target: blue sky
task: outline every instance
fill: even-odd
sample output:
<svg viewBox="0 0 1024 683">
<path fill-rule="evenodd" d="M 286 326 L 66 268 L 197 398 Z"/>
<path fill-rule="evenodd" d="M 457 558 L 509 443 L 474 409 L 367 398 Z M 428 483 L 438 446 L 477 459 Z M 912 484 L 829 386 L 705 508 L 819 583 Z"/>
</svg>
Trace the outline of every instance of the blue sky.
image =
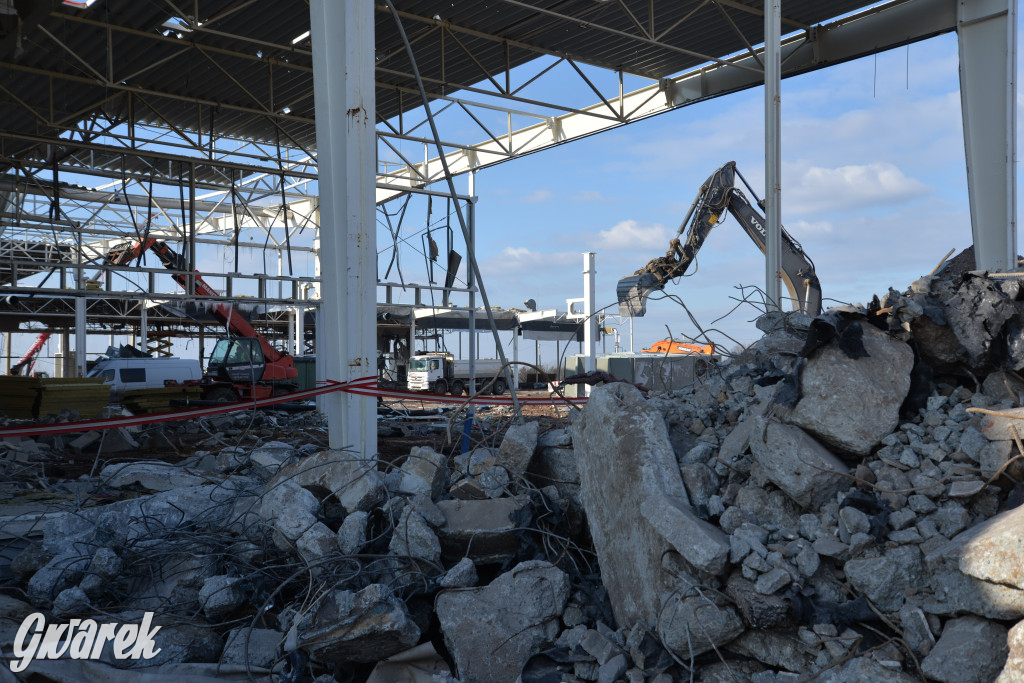
<svg viewBox="0 0 1024 683">
<path fill-rule="evenodd" d="M 900 290 L 931 270 L 948 250 L 971 244 L 957 69 L 956 35 L 946 35 L 872 57 L 782 81 L 783 223 L 815 262 L 825 298 L 842 302 L 864 302 L 892 286 Z M 581 251 L 596 251 L 600 306 L 614 302 L 616 281 L 664 252 L 702 182 L 720 165 L 732 159 L 760 195 L 763 187 L 763 89 L 758 88 L 704 102 L 482 171 L 477 176 L 479 251 L 487 287 L 513 306 L 532 296 L 542 308 L 565 308 L 564 298 L 582 296 Z M 764 286 L 763 257 L 731 217 L 709 235 L 692 275 L 666 290 L 681 297 L 703 327 L 734 307 L 739 285 Z M 650 302 L 647 317 L 634 320 L 637 349 L 667 335 L 666 324 L 675 336 L 699 333 L 676 302 L 665 300 Z M 714 338 L 730 347 L 759 337 L 751 321 L 758 311 L 745 305 L 713 325 L 725 334 Z"/>
</svg>

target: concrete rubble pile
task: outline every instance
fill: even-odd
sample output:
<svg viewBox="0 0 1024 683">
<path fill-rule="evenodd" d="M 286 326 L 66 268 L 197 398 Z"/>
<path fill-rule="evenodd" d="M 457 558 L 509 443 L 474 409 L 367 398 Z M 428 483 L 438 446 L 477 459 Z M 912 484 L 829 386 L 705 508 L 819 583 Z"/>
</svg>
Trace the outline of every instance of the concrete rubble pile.
<svg viewBox="0 0 1024 683">
<path fill-rule="evenodd" d="M 22 551 L 10 568 L 21 590 L 3 610 L 16 616 L 40 609 L 63 620 L 101 614 L 126 622 L 153 610 L 161 652 L 155 660 L 75 662 L 74 666 L 149 667 L 191 677 L 339 681 L 705 682 L 1024 681 L 1024 455 L 1020 441 L 1024 427 L 1024 296 L 1018 280 L 957 272 L 918 280 L 905 293 L 890 292 L 867 307 L 841 307 L 813 319 L 794 313 L 762 316 L 764 338 L 687 390 L 647 397 L 621 382 L 599 387 L 567 427 L 542 431 L 538 422 L 511 425 L 500 440 L 452 457 L 420 446 L 395 466 L 362 462 L 349 453 L 278 442 L 194 456 L 179 466 L 139 462 L 107 465 L 98 476 L 105 487 L 138 490 L 142 495 L 45 519 L 43 538 Z M 0 622 L 0 643 L 7 652 L 21 617 Z M 53 677 L 63 662 L 36 662 L 37 672 Z"/>
</svg>

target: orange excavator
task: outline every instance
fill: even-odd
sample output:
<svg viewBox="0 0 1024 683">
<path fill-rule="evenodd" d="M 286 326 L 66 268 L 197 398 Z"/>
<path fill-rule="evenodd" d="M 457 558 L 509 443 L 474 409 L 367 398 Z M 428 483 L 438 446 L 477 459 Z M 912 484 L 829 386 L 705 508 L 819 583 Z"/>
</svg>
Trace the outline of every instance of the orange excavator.
<svg viewBox="0 0 1024 683">
<path fill-rule="evenodd" d="M 656 342 L 649 347 L 642 349 L 642 353 L 661 354 L 697 354 L 712 355 L 716 353 L 716 349 L 714 344 L 699 344 L 676 341 L 672 339 L 664 339 Z"/>
<path fill-rule="evenodd" d="M 296 391 L 298 373 L 292 356 L 275 348 L 253 328 L 245 318 L 226 303 L 214 303 L 207 309 L 211 316 L 226 327 L 229 337 L 218 340 L 211 355 L 206 374 L 200 383 L 205 400 L 230 402 L 258 399 Z M 106 262 L 111 265 L 125 265 L 138 258 L 147 250 L 154 253 L 165 268 L 174 271 L 172 278 L 184 289 L 188 290 L 189 278 L 187 264 L 182 256 L 173 251 L 165 242 L 150 237 L 139 242 L 117 245 L 106 255 Z M 192 273 L 196 296 L 216 297 L 220 294 L 207 284 L 196 270 Z"/>
</svg>

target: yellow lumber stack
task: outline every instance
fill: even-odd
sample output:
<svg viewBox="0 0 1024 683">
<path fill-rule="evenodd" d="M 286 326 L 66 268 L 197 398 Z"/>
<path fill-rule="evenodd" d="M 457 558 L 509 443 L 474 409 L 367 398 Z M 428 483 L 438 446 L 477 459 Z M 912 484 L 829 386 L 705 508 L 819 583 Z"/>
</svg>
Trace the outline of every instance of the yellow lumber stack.
<svg viewBox="0 0 1024 683">
<path fill-rule="evenodd" d="M 172 409 L 171 401 L 175 399 L 199 399 L 201 395 L 201 388 L 193 386 L 175 386 L 169 387 L 131 390 L 124 393 L 119 403 L 134 414 L 143 414 L 166 411 Z"/>
<path fill-rule="evenodd" d="M 110 385 L 104 385 L 102 378 L 43 378 L 0 376 L 0 412 L 13 419 L 28 419 L 37 418 L 51 414 L 59 414 L 63 409 L 76 410 L 82 418 L 99 418 L 109 401 Z"/>
</svg>

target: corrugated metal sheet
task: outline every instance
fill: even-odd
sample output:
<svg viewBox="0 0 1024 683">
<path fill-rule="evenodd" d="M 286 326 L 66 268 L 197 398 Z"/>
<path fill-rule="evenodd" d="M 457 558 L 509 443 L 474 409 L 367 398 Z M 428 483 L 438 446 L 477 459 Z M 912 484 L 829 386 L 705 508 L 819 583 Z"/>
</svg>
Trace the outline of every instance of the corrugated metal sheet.
<svg viewBox="0 0 1024 683">
<path fill-rule="evenodd" d="M 308 40 L 293 47 L 292 40 L 310 29 L 307 3 L 275 0 L 198 0 L 204 31 L 167 38 L 159 36 L 172 13 L 170 3 L 133 0 L 99 0 L 86 11 L 64 7 L 56 0 L 38 0 L 51 10 L 48 14 L 37 9 L 23 29 L 24 54 L 16 57 L 10 37 L 0 39 L 0 81 L 9 92 L 0 91 L 0 156 L 44 155 L 37 144 L 12 139 L 11 134 L 54 136 L 48 117 L 70 125 L 101 109 L 111 118 L 174 126 L 182 131 L 224 134 L 293 147 L 314 148 L 312 60 Z M 396 0 L 430 95 L 452 94 L 459 86 L 480 82 L 488 72 L 501 84 L 503 72 L 539 56 L 519 44 L 570 56 L 582 61 L 659 79 L 705 63 L 704 58 L 680 50 L 719 58 L 745 49 L 745 43 L 724 18 L 718 6 L 697 0 L 624 0 L 628 13 L 618 3 L 589 0 L 553 0 L 460 2 L 421 0 Z M 378 4 L 376 29 L 379 60 L 377 106 L 379 117 L 391 118 L 420 104 L 408 59 L 390 13 Z M 813 25 L 875 3 L 862 0 L 786 0 L 782 14 L 800 24 Z M 724 10 L 752 45 L 762 41 L 763 21 L 761 15 L 726 6 Z M 118 84 L 163 95 L 141 95 L 130 112 L 125 94 L 102 83 L 110 64 Z M 271 119 L 253 112 L 280 112 L 287 105 L 291 116 Z M 212 170 L 201 179 L 208 182 L 222 182 Z M 756 0 L 742 2 L 759 12 L 764 4 Z M 112 29 L 110 43 L 105 23 L 128 30 Z M 120 164 L 120 159 L 101 159 L 99 163 Z"/>
</svg>

